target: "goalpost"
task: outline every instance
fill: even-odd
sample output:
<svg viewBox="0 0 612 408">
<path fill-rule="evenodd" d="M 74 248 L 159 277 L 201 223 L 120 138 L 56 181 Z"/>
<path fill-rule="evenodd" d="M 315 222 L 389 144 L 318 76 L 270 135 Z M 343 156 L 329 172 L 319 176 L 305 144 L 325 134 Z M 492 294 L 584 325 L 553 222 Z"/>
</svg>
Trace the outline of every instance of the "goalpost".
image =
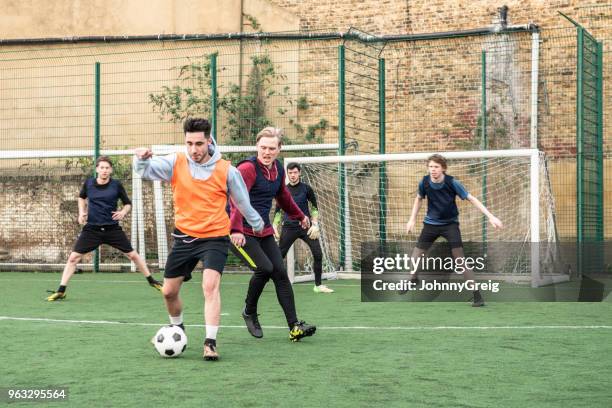
<svg viewBox="0 0 612 408">
<path fill-rule="evenodd" d="M 456 178 L 495 215 L 505 224 L 503 229 L 494 231 L 480 212 L 467 202 L 458 201 L 460 212 L 459 220 L 464 243 L 481 243 L 489 257 L 485 277 L 529 281 L 533 287 L 569 280 L 569 274 L 560 269 L 556 230 L 554 222 L 555 208 L 543 154 L 536 149 L 515 149 L 513 150 L 459 151 L 442 153 L 449 161 L 448 173 Z M 422 153 L 288 158 L 284 163 L 295 162 L 301 164 L 303 180 L 312 186 L 317 196 L 325 262 L 334 266 L 334 272 L 326 277 L 359 277 L 360 245 L 367 242 L 386 241 L 415 241 L 419 234 L 408 235 L 405 228 L 416 194 L 418 183 L 426 173 L 426 159 L 434 152 Z M 290 268 L 293 281 L 312 280 L 312 274 L 301 275 Z M 426 211 L 422 208 L 417 220 L 418 229 Z"/>
</svg>

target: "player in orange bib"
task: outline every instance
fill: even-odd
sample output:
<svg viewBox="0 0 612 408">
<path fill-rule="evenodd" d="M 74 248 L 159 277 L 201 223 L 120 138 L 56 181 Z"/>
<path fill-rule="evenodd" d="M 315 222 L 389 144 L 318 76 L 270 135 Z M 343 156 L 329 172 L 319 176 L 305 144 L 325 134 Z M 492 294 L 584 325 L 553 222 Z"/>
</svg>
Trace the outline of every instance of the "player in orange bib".
<svg viewBox="0 0 612 408">
<path fill-rule="evenodd" d="M 230 221 L 227 209 L 229 195 L 254 230 L 263 231 L 264 223 L 260 216 L 251 205 L 247 189 L 240 173 L 227 161 L 222 159 L 211 136 L 209 123 L 206 119 L 190 118 L 184 122 L 186 152 L 154 157 L 149 148 L 136 149 L 136 171 L 145 179 L 171 182 L 175 215 L 174 244 L 165 266 L 163 293 L 171 324 L 180 326 L 184 331 L 182 302 L 179 296 L 181 285 L 192 278 L 191 273 L 200 260 L 204 267 L 202 286 L 205 302 L 204 310 L 206 329 L 203 356 L 205 360 L 217 360 L 219 356 L 216 345 L 216 339 L 220 321 L 221 304 L 220 291 L 220 281 L 227 257 L 229 244 Z"/>
</svg>

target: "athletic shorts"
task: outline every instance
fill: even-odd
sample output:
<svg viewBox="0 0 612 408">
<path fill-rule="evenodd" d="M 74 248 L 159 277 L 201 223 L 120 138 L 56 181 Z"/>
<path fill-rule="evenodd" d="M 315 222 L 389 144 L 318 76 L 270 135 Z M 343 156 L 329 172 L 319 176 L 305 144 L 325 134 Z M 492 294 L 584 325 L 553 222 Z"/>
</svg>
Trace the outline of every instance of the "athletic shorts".
<svg viewBox="0 0 612 408">
<path fill-rule="evenodd" d="M 431 247 L 438 237 L 442 237 L 447 240 L 451 248 L 459 248 L 463 247 L 461 236 L 458 223 L 454 223 L 443 225 L 435 225 L 424 223 L 424 225 L 420 235 L 416 246 L 421 249 L 427 250 Z"/>
<path fill-rule="evenodd" d="M 133 248 L 125 233 L 122 229 L 120 225 L 105 225 L 99 226 L 86 224 L 83 228 L 76 241 L 72 250 L 80 254 L 85 254 L 97 249 L 100 245 L 105 244 L 117 249 L 124 253 L 128 253 L 133 251 Z"/>
<path fill-rule="evenodd" d="M 174 240 L 174 244 L 166 262 L 164 273 L 164 278 L 169 278 L 184 277 L 185 282 L 191 280 L 193 270 L 199 261 L 201 261 L 205 269 L 212 269 L 222 274 L 224 269 L 228 254 L 229 242 L 229 237 L 201 238 L 192 237 L 175 230 L 173 234 Z"/>
</svg>

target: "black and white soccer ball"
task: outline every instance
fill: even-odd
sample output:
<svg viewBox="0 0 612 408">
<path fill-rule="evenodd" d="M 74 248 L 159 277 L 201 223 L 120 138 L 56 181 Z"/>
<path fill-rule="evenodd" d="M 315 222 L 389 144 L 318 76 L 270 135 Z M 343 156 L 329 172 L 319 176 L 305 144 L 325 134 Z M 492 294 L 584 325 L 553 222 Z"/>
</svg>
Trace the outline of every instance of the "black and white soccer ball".
<svg viewBox="0 0 612 408">
<path fill-rule="evenodd" d="M 179 326 L 173 325 L 168 325 L 159 329 L 153 338 L 152 341 L 156 349 L 161 356 L 167 358 L 172 358 L 177 357 L 185 351 L 187 344 L 187 337 L 184 331 Z"/>
</svg>

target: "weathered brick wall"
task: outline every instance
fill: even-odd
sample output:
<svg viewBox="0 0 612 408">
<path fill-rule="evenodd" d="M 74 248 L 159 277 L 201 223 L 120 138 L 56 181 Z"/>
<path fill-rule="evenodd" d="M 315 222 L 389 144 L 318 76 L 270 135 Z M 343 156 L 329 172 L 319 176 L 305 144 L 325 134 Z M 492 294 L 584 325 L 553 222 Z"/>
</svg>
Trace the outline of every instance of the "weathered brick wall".
<svg viewBox="0 0 612 408">
<path fill-rule="evenodd" d="M 65 262 L 71 247 L 80 229 L 76 219 L 78 213 L 77 198 L 82 178 L 71 176 L 52 178 L 41 176 L 8 176 L 2 175 L 0 179 L 0 199 L 0 247 L 9 253 L 5 262 L 60 263 Z"/>
<path fill-rule="evenodd" d="M 545 28 L 556 27 L 568 23 L 557 13 L 560 11 L 571 16 L 586 16 L 579 7 L 585 4 L 579 0 L 554 0 L 550 1 L 532 0 L 512 0 L 496 3 L 492 3 L 486 0 L 462 1 L 434 0 L 430 1 L 386 0 L 382 1 L 372 0 L 336 2 L 327 0 L 314 0 L 306 2 L 298 0 L 267 0 L 272 4 L 288 10 L 300 18 L 300 27 L 307 30 L 324 28 L 343 31 L 352 26 L 374 34 L 391 34 L 422 33 L 459 30 L 487 26 L 497 19 L 499 7 L 505 5 L 509 7 L 509 24 L 524 24 L 532 21 Z M 588 4 L 600 3 L 605 5 L 605 1 L 593 1 Z"/>
<path fill-rule="evenodd" d="M 0 175 L 0 217 L 0 262 L 19 263 L 64 264 L 81 230 L 77 220 L 78 210 L 77 198 L 84 179 L 82 175 L 50 175 L 30 176 L 16 173 Z M 157 235 L 155 229 L 156 222 L 152 182 L 143 182 L 143 206 L 145 226 L 144 230 L 146 247 L 149 262 L 157 261 Z M 167 239 L 171 240 L 170 234 L 173 228 L 172 198 L 169 185 L 165 185 L 163 198 L 167 233 Z M 119 251 L 104 245 L 101 259 L 101 263 L 130 263 Z M 130 239 L 133 212 L 120 223 L 122 227 Z M 131 180 L 125 178 L 122 182 L 132 200 Z M 84 258 L 83 263 L 91 262 L 92 258 L 90 254 Z M 57 174 L 59 169 L 54 169 Z"/>
<path fill-rule="evenodd" d="M 394 33 L 404 33 L 409 25 L 409 2 L 405 0 L 387 0 L 377 1 L 373 0 L 357 1 L 345 1 L 337 2 L 326 0 L 319 0 L 306 2 L 298 0 L 269 0 L 270 3 L 290 11 L 300 17 L 300 28 L 305 30 L 324 29 L 330 29 L 336 31 L 344 31 L 351 27 L 355 27 L 373 34 Z"/>
</svg>

